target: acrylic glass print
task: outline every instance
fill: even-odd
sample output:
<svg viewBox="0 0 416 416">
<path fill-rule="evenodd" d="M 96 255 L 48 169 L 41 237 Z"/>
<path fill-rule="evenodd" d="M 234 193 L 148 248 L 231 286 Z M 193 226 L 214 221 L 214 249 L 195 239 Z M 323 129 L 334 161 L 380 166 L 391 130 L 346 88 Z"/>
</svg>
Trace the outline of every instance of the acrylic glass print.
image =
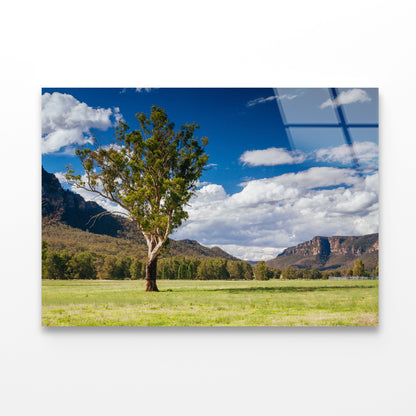
<svg viewBox="0 0 416 416">
<path fill-rule="evenodd" d="M 42 326 L 378 326 L 378 238 L 379 216 L 378 143 L 378 88 L 43 88 L 42 94 Z"/>
</svg>

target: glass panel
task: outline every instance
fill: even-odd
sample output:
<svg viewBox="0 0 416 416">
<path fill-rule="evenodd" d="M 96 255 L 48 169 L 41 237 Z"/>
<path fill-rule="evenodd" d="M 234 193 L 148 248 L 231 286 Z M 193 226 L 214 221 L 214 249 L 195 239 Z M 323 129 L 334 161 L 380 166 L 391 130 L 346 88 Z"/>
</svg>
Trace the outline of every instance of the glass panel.
<svg viewBox="0 0 416 416">
<path fill-rule="evenodd" d="M 315 150 L 325 148 L 340 146 L 346 143 L 342 129 L 337 127 L 322 127 L 300 128 L 299 127 L 289 129 L 294 148 L 305 152 L 309 152 Z"/>
<path fill-rule="evenodd" d="M 378 88 L 348 88 L 350 89 L 341 88 L 337 89 L 338 95 L 338 100 L 342 105 L 342 109 L 344 113 L 347 123 L 359 123 L 378 124 Z"/>
<path fill-rule="evenodd" d="M 379 139 L 378 136 L 378 128 L 349 128 L 350 135 L 353 142 L 372 142 L 378 144 Z"/>
<path fill-rule="evenodd" d="M 278 103 L 287 124 L 300 124 L 304 123 L 313 124 L 325 123 L 332 124 L 337 124 L 338 120 L 334 109 L 331 105 L 327 105 L 331 99 L 327 88 L 309 88 L 305 89 L 283 88 L 277 88 L 276 90 L 279 97 Z"/>
</svg>

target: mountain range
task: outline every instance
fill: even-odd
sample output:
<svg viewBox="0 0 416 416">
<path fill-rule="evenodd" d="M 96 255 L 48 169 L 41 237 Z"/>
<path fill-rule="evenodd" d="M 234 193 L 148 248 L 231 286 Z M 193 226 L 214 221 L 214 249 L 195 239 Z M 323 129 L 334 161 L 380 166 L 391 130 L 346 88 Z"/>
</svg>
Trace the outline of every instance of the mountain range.
<svg viewBox="0 0 416 416">
<path fill-rule="evenodd" d="M 286 249 L 278 256 L 274 259 L 266 261 L 267 267 L 283 269 L 288 266 L 293 266 L 299 268 L 325 270 L 343 268 L 353 268 L 355 260 L 361 259 L 365 265 L 367 269 L 373 269 L 377 266 L 379 248 L 378 233 L 359 236 L 334 236 L 330 237 L 316 236 L 311 240 Z"/>
<path fill-rule="evenodd" d="M 134 230 L 131 223 L 127 219 L 113 215 L 93 201 L 87 201 L 79 195 L 69 190 L 64 190 L 56 177 L 42 168 L 42 228 L 43 238 L 47 240 L 51 249 L 77 251 L 92 250 L 106 254 L 133 255 L 146 256 L 147 249 L 143 237 Z M 311 269 L 325 270 L 343 268 L 352 268 L 356 259 L 361 259 L 369 270 L 376 267 L 378 260 L 378 233 L 360 236 L 336 236 L 328 237 L 316 236 L 311 240 L 286 249 L 274 259 L 266 261 L 267 267 L 283 269 L 288 266 Z M 211 258 L 223 258 L 229 260 L 240 260 L 218 247 L 209 248 L 202 245 L 196 241 L 187 239 L 177 241 L 169 238 L 168 248 L 163 252 L 161 256 L 175 256 L 190 257 L 202 259 Z M 106 214 L 95 218 L 98 214 Z"/>
<path fill-rule="evenodd" d="M 119 216 L 113 215 L 93 201 L 87 201 L 79 195 L 69 190 L 64 190 L 56 177 L 42 168 L 42 230 L 43 238 L 47 240 L 51 249 L 76 251 L 93 250 L 107 254 L 119 254 L 132 255 L 139 252 L 139 256 L 145 256 L 147 251 L 143 237 L 133 229 L 132 224 L 126 219 Z M 240 260 L 218 247 L 207 248 L 196 241 L 187 239 L 178 241 L 169 239 L 168 248 L 161 254 L 165 256 L 179 256 L 203 259 L 210 258 L 223 258 L 229 260 Z M 94 219 L 93 217 L 101 214 L 106 214 Z"/>
</svg>

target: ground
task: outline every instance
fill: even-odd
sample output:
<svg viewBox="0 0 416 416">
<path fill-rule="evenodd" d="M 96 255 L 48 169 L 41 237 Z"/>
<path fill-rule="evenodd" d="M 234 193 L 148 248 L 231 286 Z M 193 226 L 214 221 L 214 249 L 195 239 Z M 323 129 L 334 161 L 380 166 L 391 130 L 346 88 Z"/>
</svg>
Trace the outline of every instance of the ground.
<svg viewBox="0 0 416 416">
<path fill-rule="evenodd" d="M 378 281 L 329 281 L 325 280 L 307 281 L 300 280 L 290 281 L 271 280 L 267 281 L 218 281 L 164 280 L 158 281 L 159 293 L 145 292 L 144 281 L 105 281 L 89 280 L 67 281 L 53 281 L 43 280 L 42 285 L 42 326 L 378 326 Z"/>
</svg>

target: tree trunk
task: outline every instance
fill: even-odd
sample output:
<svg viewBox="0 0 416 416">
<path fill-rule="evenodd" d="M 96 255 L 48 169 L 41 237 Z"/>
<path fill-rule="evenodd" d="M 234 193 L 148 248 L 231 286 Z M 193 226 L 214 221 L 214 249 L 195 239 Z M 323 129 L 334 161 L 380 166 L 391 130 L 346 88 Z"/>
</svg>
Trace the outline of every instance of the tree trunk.
<svg viewBox="0 0 416 416">
<path fill-rule="evenodd" d="M 157 292 L 159 291 L 156 284 L 157 262 L 157 257 L 151 261 L 147 260 L 146 267 L 146 278 L 145 276 L 146 284 L 146 291 L 149 292 Z"/>
</svg>

